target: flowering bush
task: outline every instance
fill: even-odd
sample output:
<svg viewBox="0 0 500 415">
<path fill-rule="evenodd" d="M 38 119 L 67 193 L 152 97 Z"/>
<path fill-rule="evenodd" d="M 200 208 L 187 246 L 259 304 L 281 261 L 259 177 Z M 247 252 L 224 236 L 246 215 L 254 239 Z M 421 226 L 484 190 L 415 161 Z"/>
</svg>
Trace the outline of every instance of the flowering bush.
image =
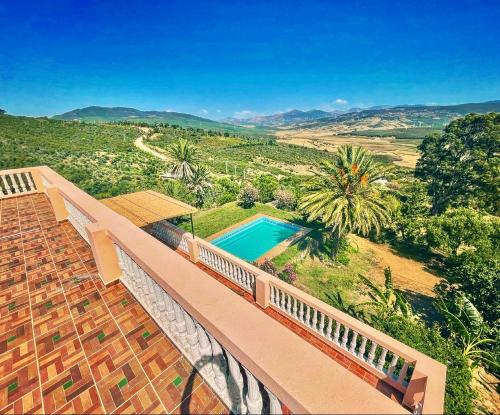
<svg viewBox="0 0 500 415">
<path fill-rule="evenodd" d="M 239 205 L 244 208 L 249 208 L 253 207 L 255 203 L 259 198 L 259 192 L 256 188 L 251 185 L 246 185 L 241 191 L 239 195 Z"/>
<path fill-rule="evenodd" d="M 289 263 L 288 263 L 278 275 L 279 278 L 284 281 L 288 283 L 292 284 L 296 281 L 297 277 L 297 274 L 295 270 L 295 266 L 293 264 Z"/>
<path fill-rule="evenodd" d="M 259 268 L 268 273 L 274 276 L 276 276 L 277 272 L 277 270 L 275 266 L 270 260 L 266 258 L 263 263 L 259 265 Z"/>
<path fill-rule="evenodd" d="M 296 202 L 295 197 L 293 193 L 287 190 L 279 190 L 275 192 L 274 197 L 276 201 L 276 207 L 280 209 L 287 210 L 292 210 L 295 206 Z"/>
</svg>

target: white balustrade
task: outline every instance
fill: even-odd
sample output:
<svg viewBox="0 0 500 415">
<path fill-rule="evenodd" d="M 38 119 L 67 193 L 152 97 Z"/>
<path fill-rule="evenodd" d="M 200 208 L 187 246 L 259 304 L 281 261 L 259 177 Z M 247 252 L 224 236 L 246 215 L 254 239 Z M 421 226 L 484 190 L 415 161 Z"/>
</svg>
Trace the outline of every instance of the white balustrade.
<svg viewBox="0 0 500 415">
<path fill-rule="evenodd" d="M 63 197 L 64 204 L 68 213 L 68 220 L 87 243 L 90 243 L 88 235 L 86 229 L 86 225 L 91 223 L 91 219 L 84 214 L 84 213 L 65 197 Z"/>
<path fill-rule="evenodd" d="M 282 404 L 274 394 L 266 387 L 245 367 L 238 362 L 233 355 L 170 295 L 115 242 L 115 248 L 122 273 L 121 281 L 132 293 L 155 320 L 161 328 L 182 353 L 186 357 L 232 412 L 257 414 L 259 413 L 282 414 Z"/>
<path fill-rule="evenodd" d="M 187 253 L 188 251 L 188 247 L 186 238 L 188 234 L 186 232 L 165 220 L 155 223 L 152 227 L 150 233 L 155 237 L 165 243 L 169 246 L 173 248 L 178 248 L 183 251 Z"/>
<path fill-rule="evenodd" d="M 0 174 L 0 198 L 5 197 L 18 195 L 33 192 L 37 190 L 32 176 L 28 170 L 24 172 L 6 172 Z"/>
<path fill-rule="evenodd" d="M 197 239 L 199 250 L 199 261 L 211 268 L 240 286 L 250 293 L 254 293 L 256 276 L 258 272 L 258 269 L 253 270 L 251 266 L 244 263 L 241 259 L 234 257 L 230 254 L 223 251 L 215 247 L 208 242 Z"/>
<path fill-rule="evenodd" d="M 408 371 L 414 367 L 414 363 L 406 360 L 398 355 L 396 351 L 392 351 L 384 346 L 378 344 L 376 339 L 366 336 L 344 322 L 336 320 L 334 316 L 308 303 L 302 298 L 289 292 L 283 287 L 284 283 L 275 284 L 271 279 L 269 293 L 269 304 L 284 314 L 297 321 L 316 333 L 321 337 L 341 348 L 355 359 L 362 361 L 380 373 L 389 377 L 404 389 L 407 385 L 408 379 Z"/>
</svg>

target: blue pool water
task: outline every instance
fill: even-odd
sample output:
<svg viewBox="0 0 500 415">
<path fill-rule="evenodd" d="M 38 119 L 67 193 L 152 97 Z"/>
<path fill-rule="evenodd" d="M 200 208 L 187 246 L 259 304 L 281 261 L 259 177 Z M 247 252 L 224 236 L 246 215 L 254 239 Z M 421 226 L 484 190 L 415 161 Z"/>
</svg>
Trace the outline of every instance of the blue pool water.
<svg viewBox="0 0 500 415">
<path fill-rule="evenodd" d="M 238 257 L 250 262 L 254 261 L 265 253 L 297 232 L 301 228 L 290 223 L 286 223 L 266 217 L 261 217 L 230 231 L 211 241 L 212 244 Z"/>
</svg>

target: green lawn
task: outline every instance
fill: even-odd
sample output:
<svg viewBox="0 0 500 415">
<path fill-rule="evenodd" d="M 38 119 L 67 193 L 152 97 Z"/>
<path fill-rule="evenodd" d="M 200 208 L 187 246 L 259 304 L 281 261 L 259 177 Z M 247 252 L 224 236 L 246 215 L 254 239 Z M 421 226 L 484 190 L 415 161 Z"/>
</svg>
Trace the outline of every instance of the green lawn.
<svg viewBox="0 0 500 415">
<path fill-rule="evenodd" d="M 202 238 L 206 238 L 228 227 L 244 220 L 247 218 L 259 213 L 267 214 L 275 217 L 303 224 L 301 217 L 295 213 L 284 211 L 262 203 L 257 203 L 253 208 L 245 209 L 238 206 L 236 202 L 232 202 L 219 207 L 207 210 L 200 211 L 193 215 L 193 219 L 196 235 Z M 190 223 L 186 218 L 179 226 L 190 232 Z"/>
<path fill-rule="evenodd" d="M 364 252 L 351 252 L 349 265 L 330 265 L 308 256 L 301 242 L 290 247 L 271 261 L 281 270 L 287 263 L 293 263 L 296 267 L 298 278 L 295 285 L 312 295 L 324 301 L 328 302 L 327 294 L 340 291 L 348 301 L 359 299 L 359 292 L 357 288 L 359 284 L 358 273 L 366 274 L 370 268 L 372 260 L 371 254 Z M 255 214 L 262 213 L 310 227 L 317 228 L 313 225 L 305 222 L 298 213 L 284 211 L 265 204 L 257 203 L 253 208 L 245 209 L 238 206 L 235 201 L 216 208 L 197 212 L 194 216 L 195 234 L 202 238 L 206 238 Z M 190 232 L 190 224 L 188 220 L 184 220 L 179 226 Z M 316 228 L 307 238 L 313 238 L 319 234 Z"/>
</svg>

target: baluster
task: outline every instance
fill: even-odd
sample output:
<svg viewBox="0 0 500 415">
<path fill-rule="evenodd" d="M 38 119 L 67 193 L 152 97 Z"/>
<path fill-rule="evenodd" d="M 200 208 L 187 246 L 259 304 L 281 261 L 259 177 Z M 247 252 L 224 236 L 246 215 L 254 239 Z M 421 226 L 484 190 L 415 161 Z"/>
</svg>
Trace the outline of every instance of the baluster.
<svg viewBox="0 0 500 415">
<path fill-rule="evenodd" d="M 183 315 L 181 307 L 174 301 L 174 305 L 175 321 L 176 327 L 177 337 L 181 345 L 185 351 L 189 351 L 189 346 L 187 342 L 186 335 L 186 326 Z"/>
<path fill-rule="evenodd" d="M 293 311 L 292 311 L 294 319 L 295 318 L 297 318 L 297 313 L 298 305 L 297 303 L 298 301 L 296 297 L 293 297 Z"/>
<path fill-rule="evenodd" d="M 19 185 L 21 189 L 21 192 L 23 192 L 27 190 L 26 186 L 22 178 L 20 173 L 16 173 L 15 175 L 17 178 L 19 182 Z"/>
<path fill-rule="evenodd" d="M 382 352 L 378 360 L 378 363 L 376 367 L 378 370 L 382 371 L 385 363 L 386 356 L 388 351 L 386 348 L 382 348 Z"/>
<path fill-rule="evenodd" d="M 353 330 L 353 335 L 350 343 L 349 352 L 352 354 L 356 355 L 355 350 L 356 346 L 356 342 L 358 335 L 358 333 L 354 331 Z"/>
<path fill-rule="evenodd" d="M 403 384 L 404 380 L 406 376 L 409 365 L 407 361 L 404 361 L 403 365 L 399 373 L 397 381 L 398 383 Z"/>
<path fill-rule="evenodd" d="M 344 331 L 342 339 L 341 347 L 345 349 L 347 348 L 348 334 L 349 336 L 350 329 L 346 326 L 344 324 Z"/>
<path fill-rule="evenodd" d="M 313 309 L 313 316 L 312 323 L 312 327 L 314 331 L 317 331 L 317 310 L 315 309 Z"/>
<path fill-rule="evenodd" d="M 328 323 L 326 331 L 326 338 L 331 341 L 332 341 L 332 332 L 333 320 L 329 315 L 328 319 Z"/>
<path fill-rule="evenodd" d="M 36 190 L 36 186 L 34 184 L 32 180 L 31 174 L 30 172 L 26 172 L 25 175 L 27 182 L 30 188 L 30 190 Z"/>
<path fill-rule="evenodd" d="M 304 303 L 302 302 L 300 303 L 299 316 L 299 320 L 300 322 L 304 322 L 303 317 L 304 319 Z"/>
<path fill-rule="evenodd" d="M 175 339 L 176 333 L 175 316 L 174 303 L 173 299 L 165 292 L 164 293 L 164 297 L 166 309 L 166 313 L 168 321 L 168 325 L 169 331 Z"/>
<path fill-rule="evenodd" d="M 310 314 L 310 306 L 306 304 L 305 303 L 306 311 L 306 325 L 309 327 L 311 327 Z"/>
<path fill-rule="evenodd" d="M 393 373 L 396 368 L 397 363 L 399 359 L 399 357 L 397 354 L 393 353 L 393 356 L 387 372 L 388 375 L 392 377 Z"/>
<path fill-rule="evenodd" d="M 190 347 L 191 355 L 194 361 L 198 361 L 201 356 L 200 349 L 199 351 L 198 336 L 197 331 L 193 320 L 191 316 L 187 312 L 183 310 L 184 318 L 186 326 L 187 336 L 188 342 Z"/>
<path fill-rule="evenodd" d="M 242 375 L 240 366 L 234 357 L 226 350 L 226 354 L 230 373 L 235 382 L 238 389 L 237 394 L 238 392 L 237 403 L 239 407 L 236 408 L 236 413 L 241 413 L 243 414 L 247 412 L 247 409 L 244 400 L 243 392 L 244 386 L 244 380 Z M 231 396 L 232 399 L 236 397 Z"/>
<path fill-rule="evenodd" d="M 275 287 L 272 285 L 270 285 L 270 303 L 274 305 L 275 303 L 275 291 L 274 293 Z"/>
<path fill-rule="evenodd" d="M 334 342 L 337 344 L 339 344 L 339 340 L 341 324 L 340 323 L 336 321 L 336 325 L 334 337 Z"/>
<path fill-rule="evenodd" d="M 5 191 L 7 195 L 11 195 L 12 193 L 11 188 L 6 179 L 6 176 L 4 175 L 2 175 L 0 176 L 4 185 Z"/>
<path fill-rule="evenodd" d="M 15 180 L 14 175 L 10 174 L 12 175 L 9 175 L 10 179 L 12 183 L 12 187 L 14 188 L 14 193 L 20 193 L 19 188 Z"/>
<path fill-rule="evenodd" d="M 252 374 L 245 368 L 245 370 L 247 377 L 248 390 L 247 395 L 247 400 L 248 412 L 251 414 L 260 414 L 262 411 L 263 402 L 258 382 Z"/>
<path fill-rule="evenodd" d="M 376 349 L 378 345 L 372 340 L 372 344 L 369 353 L 367 363 L 371 365 L 373 365 L 373 361 L 375 356 Z"/>
<path fill-rule="evenodd" d="M 292 307 L 291 301 L 292 303 L 291 297 L 288 293 L 287 295 L 287 307 L 286 307 L 288 315 L 289 314 L 291 314 L 291 305 Z"/>
<path fill-rule="evenodd" d="M 226 373 L 225 364 L 222 348 L 215 338 L 208 333 L 207 333 L 211 343 L 214 361 L 214 365 L 213 367 L 215 375 L 216 383 L 222 393 L 226 392 L 227 386 L 225 371 Z"/>
<path fill-rule="evenodd" d="M 268 393 L 269 399 L 269 411 L 270 415 L 282 415 L 282 407 L 280 402 L 278 399 L 269 389 L 265 388 L 266 392 Z"/>
<path fill-rule="evenodd" d="M 358 356 L 359 358 L 364 360 L 364 356 L 366 348 L 367 338 L 363 336 L 362 339 L 362 341 L 360 347 L 358 351 Z"/>
<path fill-rule="evenodd" d="M 198 335 L 198 339 L 200 350 L 201 356 L 202 354 L 204 361 L 208 364 L 203 364 L 202 367 L 203 369 L 210 378 L 215 379 L 215 374 L 213 369 L 213 365 L 212 358 L 213 360 L 212 349 L 211 344 L 206 332 L 200 324 L 196 322 L 196 327 Z"/>
<path fill-rule="evenodd" d="M 324 335 L 325 317 L 325 314 L 321 313 L 321 316 L 319 326 L 319 333 L 322 335 Z"/>
<path fill-rule="evenodd" d="M 284 311 L 285 311 L 285 295 L 284 291 L 280 290 L 279 289 L 280 295 L 280 300 L 281 298 L 280 305 L 280 309 Z"/>
</svg>

